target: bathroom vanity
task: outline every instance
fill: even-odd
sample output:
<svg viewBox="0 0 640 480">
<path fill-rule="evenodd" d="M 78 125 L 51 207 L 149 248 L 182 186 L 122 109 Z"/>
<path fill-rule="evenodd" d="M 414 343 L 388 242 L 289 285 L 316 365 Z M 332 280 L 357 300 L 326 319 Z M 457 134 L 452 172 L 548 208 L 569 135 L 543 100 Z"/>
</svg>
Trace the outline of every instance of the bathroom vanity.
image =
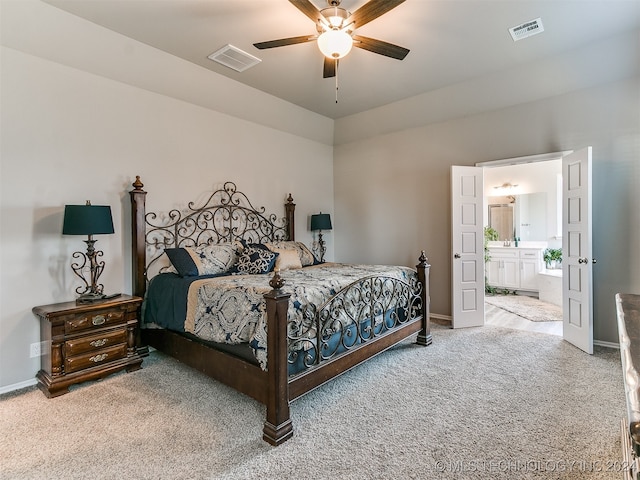
<svg viewBox="0 0 640 480">
<path fill-rule="evenodd" d="M 543 247 L 533 247 L 525 246 L 521 247 L 509 246 L 489 246 L 489 251 L 490 259 L 485 266 L 485 271 L 488 284 L 493 287 L 502 288 L 512 290 L 524 290 L 534 292 L 539 292 L 538 275 L 542 270 L 544 266 L 542 258 Z"/>
</svg>

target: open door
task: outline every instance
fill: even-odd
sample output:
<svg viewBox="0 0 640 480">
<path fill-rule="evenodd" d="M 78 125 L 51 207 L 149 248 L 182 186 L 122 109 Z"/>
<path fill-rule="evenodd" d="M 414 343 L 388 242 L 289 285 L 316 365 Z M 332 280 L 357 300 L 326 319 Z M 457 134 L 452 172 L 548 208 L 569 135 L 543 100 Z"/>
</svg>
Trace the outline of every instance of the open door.
<svg viewBox="0 0 640 480">
<path fill-rule="evenodd" d="M 452 322 L 453 328 L 480 326 L 484 325 L 484 240 L 482 211 L 484 194 L 483 169 L 478 167 L 452 166 L 451 174 L 452 182 Z"/>
<path fill-rule="evenodd" d="M 588 147 L 563 157 L 562 173 L 563 177 L 563 257 L 562 261 L 563 277 L 563 333 L 564 339 L 588 353 L 593 354 L 592 274 L 592 265 L 597 261 L 592 258 L 591 204 L 591 170 L 592 148 Z"/>
</svg>

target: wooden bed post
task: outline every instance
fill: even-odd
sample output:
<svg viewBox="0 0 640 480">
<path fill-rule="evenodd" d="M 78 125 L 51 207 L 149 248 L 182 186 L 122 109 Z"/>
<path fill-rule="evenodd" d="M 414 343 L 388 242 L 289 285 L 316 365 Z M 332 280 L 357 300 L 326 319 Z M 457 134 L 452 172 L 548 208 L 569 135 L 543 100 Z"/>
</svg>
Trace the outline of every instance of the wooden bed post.
<svg viewBox="0 0 640 480">
<path fill-rule="evenodd" d="M 290 438 L 293 434 L 293 426 L 290 418 L 289 403 L 288 364 L 287 315 L 290 294 L 281 291 L 284 281 L 277 270 L 269 283 L 273 290 L 265 294 L 267 314 L 267 362 L 268 392 L 266 405 L 267 409 L 267 414 L 263 430 L 263 439 L 272 445 L 277 446 Z"/>
<path fill-rule="evenodd" d="M 429 276 L 430 266 L 427 262 L 427 258 L 423 249 L 419 258 L 419 262 L 416 266 L 418 279 L 422 286 L 421 292 L 422 310 L 422 327 L 417 338 L 417 344 L 425 346 L 432 344 L 432 336 L 430 332 L 430 304 L 429 281 Z"/>
<path fill-rule="evenodd" d="M 287 229 L 288 241 L 295 241 L 295 208 L 296 204 L 293 203 L 293 199 L 291 193 L 290 193 L 287 199 L 287 203 L 285 205 L 285 209 Z"/>
<path fill-rule="evenodd" d="M 141 188 L 144 186 L 140 179 L 140 176 L 136 176 L 136 181 L 131 185 L 135 188 L 130 192 L 131 201 L 132 241 L 132 270 L 133 294 L 140 297 L 144 297 L 146 289 L 146 283 L 145 279 L 146 273 L 146 251 L 145 238 L 146 234 L 145 221 L 145 200 L 147 193 Z"/>
</svg>

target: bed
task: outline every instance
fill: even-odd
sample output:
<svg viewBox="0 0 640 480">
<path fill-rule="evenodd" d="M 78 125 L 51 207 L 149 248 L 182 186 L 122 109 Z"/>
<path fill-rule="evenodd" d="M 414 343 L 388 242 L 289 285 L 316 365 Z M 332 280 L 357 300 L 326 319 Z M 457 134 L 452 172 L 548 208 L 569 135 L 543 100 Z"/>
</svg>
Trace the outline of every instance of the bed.
<svg viewBox="0 0 640 480">
<path fill-rule="evenodd" d="M 132 228 L 132 269 L 134 294 L 144 298 L 139 345 L 141 349 L 151 346 L 266 405 L 263 439 L 272 445 L 279 445 L 294 435 L 289 406 L 290 402 L 361 363 L 414 335 L 418 345 L 426 346 L 432 343 L 429 318 L 429 265 L 423 250 L 414 269 L 403 267 L 351 265 L 318 262 L 305 245 L 295 241 L 295 205 L 290 193 L 286 199 L 283 216 L 265 213 L 265 207 L 256 208 L 233 182 L 226 182 L 201 203 L 191 202 L 182 210 L 175 209 L 165 213 L 145 212 L 146 192 L 138 175 L 130 192 Z"/>
</svg>

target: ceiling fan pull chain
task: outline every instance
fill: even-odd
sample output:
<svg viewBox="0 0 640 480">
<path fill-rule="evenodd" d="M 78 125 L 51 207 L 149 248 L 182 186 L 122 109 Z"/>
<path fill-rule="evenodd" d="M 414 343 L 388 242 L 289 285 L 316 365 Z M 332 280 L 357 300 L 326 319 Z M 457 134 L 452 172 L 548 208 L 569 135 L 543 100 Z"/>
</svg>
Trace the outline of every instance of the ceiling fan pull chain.
<svg viewBox="0 0 640 480">
<path fill-rule="evenodd" d="M 336 94 L 335 100 L 336 105 L 338 102 L 338 91 L 339 87 L 338 80 L 339 60 L 335 60 L 336 63 L 335 68 L 335 75 L 336 91 L 335 96 Z"/>
</svg>

